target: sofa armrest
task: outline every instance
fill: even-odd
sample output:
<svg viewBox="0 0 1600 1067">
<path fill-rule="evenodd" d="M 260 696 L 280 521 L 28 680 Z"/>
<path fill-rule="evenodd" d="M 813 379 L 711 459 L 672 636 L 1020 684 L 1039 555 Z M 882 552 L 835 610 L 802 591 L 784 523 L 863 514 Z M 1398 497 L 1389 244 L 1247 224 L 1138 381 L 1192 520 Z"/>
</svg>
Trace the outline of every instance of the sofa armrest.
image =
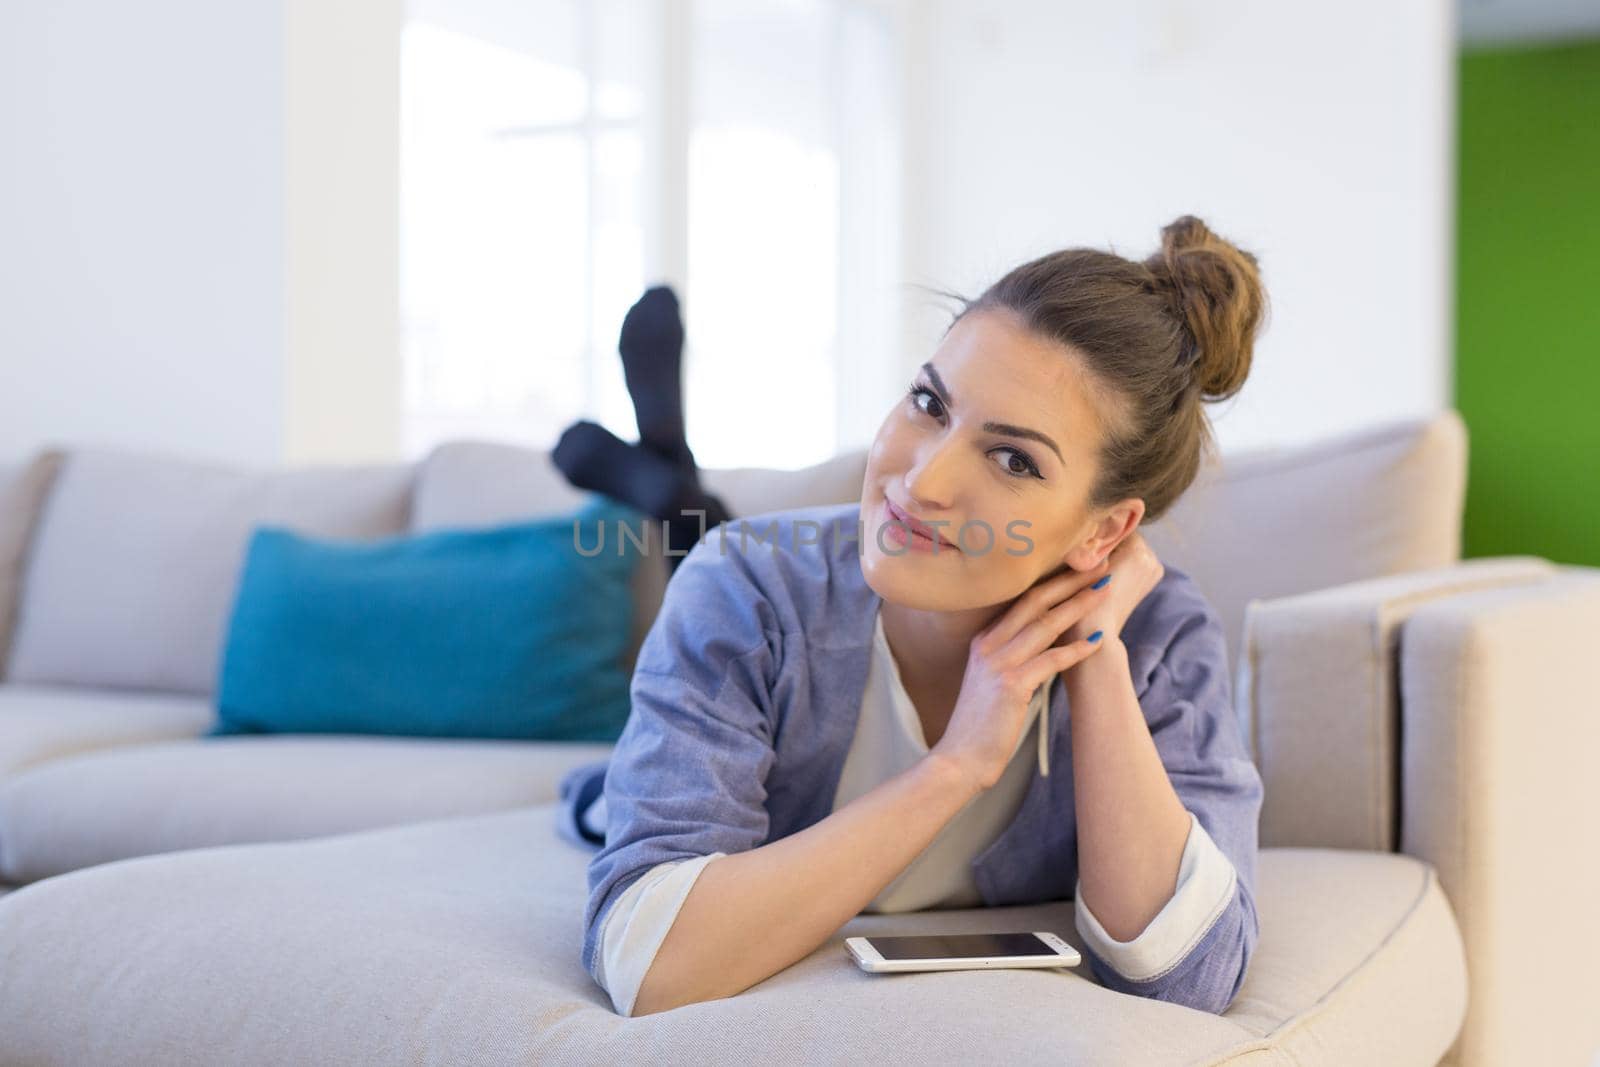
<svg viewBox="0 0 1600 1067">
<path fill-rule="evenodd" d="M 1393 851 L 1398 847 L 1400 798 L 1398 650 L 1401 625 L 1423 606 L 1476 591 L 1528 587 L 1548 581 L 1557 570 L 1551 563 L 1530 556 L 1477 560 L 1342 585 L 1306 594 L 1249 602 L 1234 694 L 1237 714 L 1266 787 L 1259 833 L 1263 847 L 1333 847 Z"/>
<path fill-rule="evenodd" d="M 13 468 L 0 468 L 0 680 L 5 677 L 17 611 L 21 583 L 35 528 L 65 455 L 63 449 L 51 448 L 38 453 L 28 461 Z"/>
<path fill-rule="evenodd" d="M 1594 1012 L 1594 960 L 1600 953 L 1600 859 L 1595 761 L 1600 749 L 1600 700 L 1594 680 L 1600 634 L 1600 569 L 1563 567 L 1542 583 L 1478 590 L 1423 605 L 1406 622 L 1401 644 L 1402 751 L 1401 850 L 1434 864 L 1459 922 L 1468 958 L 1470 1012 L 1455 1049 L 1461 1063 L 1586 1063 L 1600 1048 L 1600 1016 Z"/>
</svg>

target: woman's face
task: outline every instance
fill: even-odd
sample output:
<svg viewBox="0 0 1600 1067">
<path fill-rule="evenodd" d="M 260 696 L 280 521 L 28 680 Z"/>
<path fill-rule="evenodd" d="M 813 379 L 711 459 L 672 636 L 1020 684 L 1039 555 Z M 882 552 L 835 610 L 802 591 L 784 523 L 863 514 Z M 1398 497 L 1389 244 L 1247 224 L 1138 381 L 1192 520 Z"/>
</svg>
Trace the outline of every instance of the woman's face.
<svg viewBox="0 0 1600 1067">
<path fill-rule="evenodd" d="M 956 611 L 998 604 L 1015 598 L 1044 576 L 1068 566 L 1080 570 L 1097 566 L 1122 532 L 1128 515 L 1090 514 L 1085 504 L 1097 469 L 1103 400 L 1092 390 L 1076 353 L 1027 329 L 1013 312 L 988 309 L 966 313 L 951 329 L 909 386 L 916 392 L 897 403 L 883 422 L 868 455 L 861 506 L 861 562 L 868 584 L 886 601 L 923 610 Z M 944 542 L 902 538 L 903 514 L 934 527 Z"/>
</svg>

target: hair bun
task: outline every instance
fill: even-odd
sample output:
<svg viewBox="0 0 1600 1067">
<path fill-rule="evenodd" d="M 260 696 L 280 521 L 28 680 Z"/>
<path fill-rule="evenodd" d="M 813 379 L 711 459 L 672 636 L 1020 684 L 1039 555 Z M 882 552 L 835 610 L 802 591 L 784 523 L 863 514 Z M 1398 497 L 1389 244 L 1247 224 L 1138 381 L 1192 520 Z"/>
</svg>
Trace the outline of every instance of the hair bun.
<svg viewBox="0 0 1600 1067">
<path fill-rule="evenodd" d="M 1171 297 L 1175 310 L 1194 345 L 1194 351 L 1185 353 L 1204 398 L 1219 401 L 1239 391 L 1249 373 L 1255 336 L 1265 314 L 1265 295 L 1255 257 L 1213 233 L 1202 220 L 1186 214 L 1162 228 L 1162 248 L 1144 263 Z"/>
</svg>

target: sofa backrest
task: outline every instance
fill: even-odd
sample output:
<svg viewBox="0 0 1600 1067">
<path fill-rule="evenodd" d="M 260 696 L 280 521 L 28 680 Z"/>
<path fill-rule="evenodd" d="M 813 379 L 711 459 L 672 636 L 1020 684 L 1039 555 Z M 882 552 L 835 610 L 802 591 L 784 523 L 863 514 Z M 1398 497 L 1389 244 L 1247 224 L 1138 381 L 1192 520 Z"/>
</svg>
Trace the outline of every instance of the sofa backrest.
<svg viewBox="0 0 1600 1067">
<path fill-rule="evenodd" d="M 1206 466 L 1176 507 L 1143 532 L 1160 558 L 1192 576 L 1217 610 L 1227 633 L 1231 670 L 1236 672 L 1245 612 L 1250 601 L 1313 591 L 1350 582 L 1447 565 L 1460 559 L 1466 464 L 1466 431 L 1459 414 L 1449 410 L 1432 417 L 1393 422 L 1305 445 L 1244 451 Z M 558 513 L 576 506 L 583 496 L 567 484 L 545 451 L 484 442 L 454 442 L 435 449 L 419 470 L 413 521 L 416 529 L 498 522 Z M 796 472 L 755 468 L 705 469 L 702 480 L 737 516 L 860 499 L 867 451 L 858 449 Z M 637 577 L 633 656 L 658 611 L 669 570 L 661 554 L 659 528 L 649 527 L 648 558 Z"/>
<path fill-rule="evenodd" d="M 1184 496 L 1160 521 L 1142 529 L 1157 557 L 1191 576 L 1221 616 L 1228 639 L 1231 669 L 1236 675 L 1248 602 L 1309 592 L 1357 581 L 1447 565 L 1460 560 L 1467 460 L 1466 428 L 1459 414 L 1448 409 L 1436 416 L 1388 423 L 1306 445 L 1247 451 L 1207 465 Z"/>
<path fill-rule="evenodd" d="M 1164 518 L 1142 529 L 1158 557 L 1191 575 L 1217 610 L 1227 633 L 1231 671 L 1236 673 L 1245 613 L 1250 601 L 1307 592 L 1355 581 L 1446 565 L 1459 560 L 1466 463 L 1466 430 L 1458 413 L 1446 411 L 1432 417 L 1393 422 L 1305 445 L 1243 451 L 1206 466 L 1180 501 Z M 418 475 L 413 521 L 415 529 L 509 521 L 571 510 L 582 498 L 552 465 L 547 451 L 485 442 L 455 442 L 440 446 L 424 461 Z M 703 481 L 737 516 L 860 499 L 867 456 L 863 447 L 799 471 L 747 468 L 703 470 Z M 660 549 L 659 527 L 650 526 L 646 560 L 636 580 L 636 613 L 629 665 L 658 610 L 669 571 Z"/>
<path fill-rule="evenodd" d="M 89 685 L 209 695 L 214 690 L 224 636 L 248 537 L 258 524 L 279 524 L 317 536 L 360 539 L 404 533 L 407 525 L 413 468 L 408 464 L 269 470 L 231 468 L 131 451 L 85 448 L 67 453 L 35 529 L 20 596 L 7 680 L 20 683 Z"/>
<path fill-rule="evenodd" d="M 270 521 L 320 536 L 364 538 L 456 526 L 486 525 L 569 512 L 588 496 L 568 484 L 544 450 L 478 440 L 441 444 L 417 464 L 258 470 L 232 469 L 145 454 L 89 448 L 67 455 L 34 529 L 16 612 L 9 680 L 132 687 L 207 694 L 212 691 L 243 550 L 253 526 Z M 1460 415 L 1448 410 L 1434 417 L 1392 423 L 1308 445 L 1242 452 L 1206 467 L 1172 512 L 1144 530 L 1158 556 L 1194 577 L 1225 623 L 1235 677 L 1243 622 L 1250 600 L 1275 598 L 1457 562 L 1466 465 L 1466 434 Z M 860 499 L 865 471 L 864 447 L 802 470 L 706 469 L 703 480 L 738 516 Z M 635 576 L 635 614 L 627 668 L 659 609 L 669 572 L 657 524 L 646 524 L 646 559 Z M 8 504 L 0 487 L 0 619 L 8 602 L 5 578 L 6 534 L 28 508 Z"/>
</svg>

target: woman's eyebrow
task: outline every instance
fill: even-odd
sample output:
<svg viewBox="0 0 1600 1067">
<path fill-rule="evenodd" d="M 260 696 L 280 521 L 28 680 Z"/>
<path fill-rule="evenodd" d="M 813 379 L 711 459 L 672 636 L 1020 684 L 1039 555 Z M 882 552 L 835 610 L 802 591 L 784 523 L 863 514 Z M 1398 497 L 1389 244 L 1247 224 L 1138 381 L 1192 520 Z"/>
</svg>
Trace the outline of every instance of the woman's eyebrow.
<svg viewBox="0 0 1600 1067">
<path fill-rule="evenodd" d="M 1005 423 L 987 422 L 983 424 L 983 431 L 1017 438 L 1037 441 L 1049 447 L 1057 456 L 1061 462 L 1065 462 L 1060 449 L 1050 437 L 1038 431 Z M 927 375 L 934 389 L 945 406 L 952 410 L 956 409 L 948 389 L 931 363 L 924 363 L 921 368 Z"/>
</svg>

